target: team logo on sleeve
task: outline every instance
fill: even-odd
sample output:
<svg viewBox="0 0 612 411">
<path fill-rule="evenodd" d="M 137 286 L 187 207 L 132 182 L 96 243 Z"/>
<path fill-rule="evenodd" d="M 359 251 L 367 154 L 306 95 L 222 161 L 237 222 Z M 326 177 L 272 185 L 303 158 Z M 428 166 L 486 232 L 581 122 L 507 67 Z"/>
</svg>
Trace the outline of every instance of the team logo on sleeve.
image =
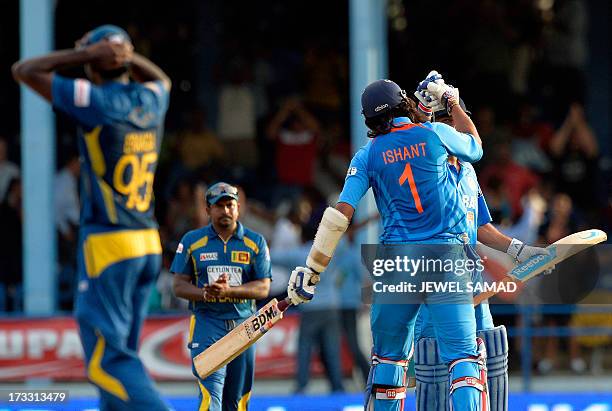
<svg viewBox="0 0 612 411">
<path fill-rule="evenodd" d="M 184 247 L 182 243 L 179 243 L 176 251 L 177 254 L 181 254 L 183 251 L 183 249 Z"/>
<path fill-rule="evenodd" d="M 218 260 L 218 253 L 216 252 L 211 252 L 207 253 L 200 253 L 199 257 L 199 261 L 203 262 L 208 261 L 214 261 Z"/>
<path fill-rule="evenodd" d="M 250 253 L 245 251 L 232 251 L 231 258 L 231 262 L 235 263 L 248 264 L 250 263 Z"/>
<path fill-rule="evenodd" d="M 357 168 L 355 167 L 349 167 L 347 173 L 347 177 L 356 175 L 357 173 Z"/>
<path fill-rule="evenodd" d="M 269 248 L 266 244 L 265 249 L 265 257 L 266 261 L 270 261 L 270 253 Z"/>
<path fill-rule="evenodd" d="M 77 107 L 88 107 L 90 104 L 91 84 L 88 80 L 82 79 L 76 79 L 74 82 L 74 105 Z"/>
</svg>

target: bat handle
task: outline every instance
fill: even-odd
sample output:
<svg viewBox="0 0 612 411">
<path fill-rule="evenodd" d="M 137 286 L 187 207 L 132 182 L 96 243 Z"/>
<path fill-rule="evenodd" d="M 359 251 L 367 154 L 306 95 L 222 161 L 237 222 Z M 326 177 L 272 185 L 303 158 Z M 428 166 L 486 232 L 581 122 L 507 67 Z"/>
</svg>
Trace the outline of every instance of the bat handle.
<svg viewBox="0 0 612 411">
<path fill-rule="evenodd" d="M 277 304 L 277 308 L 281 311 L 284 312 L 291 304 L 291 300 L 290 302 L 289 298 L 285 298 Z"/>
</svg>

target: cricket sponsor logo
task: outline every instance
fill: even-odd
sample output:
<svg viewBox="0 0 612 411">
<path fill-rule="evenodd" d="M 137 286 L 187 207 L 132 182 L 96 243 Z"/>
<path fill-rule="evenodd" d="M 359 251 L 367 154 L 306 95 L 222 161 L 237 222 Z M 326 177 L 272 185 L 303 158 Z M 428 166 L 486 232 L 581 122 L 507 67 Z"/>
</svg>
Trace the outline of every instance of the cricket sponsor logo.
<svg viewBox="0 0 612 411">
<path fill-rule="evenodd" d="M 387 398 L 391 399 L 395 399 L 397 395 L 397 391 L 393 389 L 388 389 L 386 392 L 386 394 Z"/>
<path fill-rule="evenodd" d="M 463 195 L 463 197 L 462 199 L 464 204 L 466 208 L 476 208 L 477 204 L 477 196 L 475 196 Z"/>
<path fill-rule="evenodd" d="M 594 237 L 597 236 L 597 230 L 590 230 L 590 231 L 582 233 L 581 232 L 580 238 L 586 240 Z"/>
<path fill-rule="evenodd" d="M 260 310 L 257 316 L 253 318 L 250 322 L 253 332 L 255 332 L 261 329 L 262 334 L 263 333 L 267 332 L 272 325 L 272 320 L 280 316 L 280 312 L 274 304 L 273 306 Z"/>
<path fill-rule="evenodd" d="M 250 263 L 250 253 L 246 251 L 232 251 L 231 258 L 231 262 L 235 263 L 248 264 Z"/>
<path fill-rule="evenodd" d="M 475 378 L 473 377 L 466 377 L 465 381 L 467 385 L 474 386 L 478 385 L 477 384 L 477 382 Z"/>
<path fill-rule="evenodd" d="M 389 107 L 389 105 L 385 103 L 385 104 L 380 105 L 375 108 L 374 111 L 377 112 L 378 112 L 385 109 Z"/>
<path fill-rule="evenodd" d="M 357 173 L 357 168 L 355 167 L 349 167 L 347 173 L 347 177 L 356 175 Z"/>
<path fill-rule="evenodd" d="M 548 248 L 550 255 L 543 254 L 537 255 L 530 258 L 530 259 L 514 268 L 511 272 L 511 275 L 519 279 L 523 279 L 530 273 L 543 266 L 553 260 L 556 256 L 556 247 L 552 246 Z"/>
<path fill-rule="evenodd" d="M 242 280 L 243 268 L 241 267 L 225 265 L 212 265 L 207 267 L 208 283 L 211 284 L 217 281 L 219 277 L 223 274 L 227 274 L 229 277 L 229 286 L 238 286 L 242 284 Z"/>
<path fill-rule="evenodd" d="M 179 254 L 183 252 L 184 247 L 182 243 L 179 243 L 177 248 L 176 253 Z"/>
<path fill-rule="evenodd" d="M 199 260 L 202 262 L 209 261 L 213 261 L 218 260 L 218 253 L 216 252 L 210 252 L 208 253 L 200 253 Z"/>
</svg>

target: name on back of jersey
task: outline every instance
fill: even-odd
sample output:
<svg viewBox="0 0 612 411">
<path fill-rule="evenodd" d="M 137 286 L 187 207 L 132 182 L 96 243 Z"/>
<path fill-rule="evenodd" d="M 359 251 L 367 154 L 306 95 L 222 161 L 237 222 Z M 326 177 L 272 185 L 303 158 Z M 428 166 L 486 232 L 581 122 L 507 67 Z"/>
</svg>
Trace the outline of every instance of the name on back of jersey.
<svg viewBox="0 0 612 411">
<path fill-rule="evenodd" d="M 421 142 L 423 143 L 418 143 L 407 146 L 386 150 L 381 153 L 385 164 L 389 164 L 410 159 L 417 157 L 426 157 L 426 142 Z"/>
</svg>

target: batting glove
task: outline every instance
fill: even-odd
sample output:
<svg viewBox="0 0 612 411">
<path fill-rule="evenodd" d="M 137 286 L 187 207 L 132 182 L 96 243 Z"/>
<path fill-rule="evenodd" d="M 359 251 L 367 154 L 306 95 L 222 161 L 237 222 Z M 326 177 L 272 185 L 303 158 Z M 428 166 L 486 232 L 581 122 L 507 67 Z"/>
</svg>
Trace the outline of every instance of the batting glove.
<svg viewBox="0 0 612 411">
<path fill-rule="evenodd" d="M 447 111 L 450 116 L 453 107 L 459 104 L 459 89 L 452 86 L 438 81 L 432 82 L 427 82 L 426 88 L 436 100 L 437 99 Z"/>
<path fill-rule="evenodd" d="M 296 267 L 291 273 L 287 290 L 288 296 L 293 305 L 297 305 L 310 302 L 314 296 L 316 285 L 319 281 L 319 274 L 307 267 Z"/>
<path fill-rule="evenodd" d="M 436 70 L 432 70 L 423 81 L 420 82 L 414 95 L 418 100 L 419 102 L 417 107 L 419 111 L 429 117 L 435 112 L 443 109 L 444 108 L 440 102 L 427 90 L 427 84 L 430 82 L 435 82 L 439 84 L 444 84 L 442 77 Z"/>
<path fill-rule="evenodd" d="M 528 260 L 532 257 L 536 255 L 548 255 L 551 253 L 546 248 L 531 246 L 526 245 L 521 241 L 515 238 L 513 238 L 506 252 L 509 255 L 514 258 L 517 263 L 522 263 Z M 555 267 L 553 266 L 544 272 L 545 275 L 549 274 L 553 271 Z"/>
</svg>

